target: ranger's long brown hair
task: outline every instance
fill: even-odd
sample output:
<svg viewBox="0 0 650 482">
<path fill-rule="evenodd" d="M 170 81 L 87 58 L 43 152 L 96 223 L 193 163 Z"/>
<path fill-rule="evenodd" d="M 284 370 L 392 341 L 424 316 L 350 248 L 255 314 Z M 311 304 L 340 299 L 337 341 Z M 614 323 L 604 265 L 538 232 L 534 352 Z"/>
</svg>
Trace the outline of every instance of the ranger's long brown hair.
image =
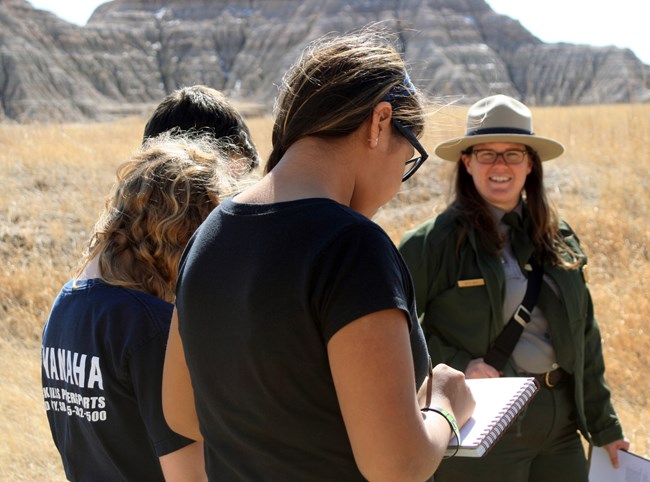
<svg viewBox="0 0 650 482">
<path fill-rule="evenodd" d="M 566 243 L 559 232 L 559 217 L 556 210 L 548 201 L 544 185 L 542 161 L 534 150 L 527 148 L 532 161 L 532 168 L 526 179 L 524 186 L 524 196 L 532 227 L 531 237 L 535 248 L 535 254 L 538 262 L 546 261 L 568 269 L 576 268 L 582 262 L 582 254 L 574 252 Z M 455 198 L 450 207 L 459 213 L 462 224 L 457 248 L 458 249 L 472 227 L 475 231 L 482 248 L 489 253 L 496 254 L 502 249 L 503 241 L 497 232 L 493 217 L 486 202 L 479 193 L 461 158 L 458 162 L 455 177 Z"/>
</svg>

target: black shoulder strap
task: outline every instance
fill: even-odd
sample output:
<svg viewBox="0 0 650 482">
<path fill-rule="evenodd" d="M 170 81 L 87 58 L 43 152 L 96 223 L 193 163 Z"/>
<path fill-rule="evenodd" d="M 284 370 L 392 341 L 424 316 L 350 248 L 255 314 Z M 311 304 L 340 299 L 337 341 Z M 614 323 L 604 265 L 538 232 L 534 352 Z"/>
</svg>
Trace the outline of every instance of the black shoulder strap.
<svg viewBox="0 0 650 482">
<path fill-rule="evenodd" d="M 531 313 L 538 299 L 542 284 L 543 274 L 543 267 L 535 263 L 531 259 L 530 264 L 533 270 L 529 273 L 528 280 L 527 289 L 522 302 L 497 338 L 494 341 L 488 352 L 484 357 L 484 361 L 498 370 L 502 370 L 510 356 L 524 328 L 531 318 Z"/>
</svg>

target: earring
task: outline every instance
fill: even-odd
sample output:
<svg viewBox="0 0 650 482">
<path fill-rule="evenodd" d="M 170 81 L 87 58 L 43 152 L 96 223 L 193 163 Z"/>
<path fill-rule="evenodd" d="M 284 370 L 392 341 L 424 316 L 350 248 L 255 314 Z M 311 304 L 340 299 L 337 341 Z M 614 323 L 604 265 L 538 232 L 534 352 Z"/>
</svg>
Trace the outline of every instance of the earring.
<svg viewBox="0 0 650 482">
<path fill-rule="evenodd" d="M 375 138 L 368 138 L 367 140 L 370 144 L 371 147 L 377 147 L 379 139 L 379 137 Z"/>
</svg>

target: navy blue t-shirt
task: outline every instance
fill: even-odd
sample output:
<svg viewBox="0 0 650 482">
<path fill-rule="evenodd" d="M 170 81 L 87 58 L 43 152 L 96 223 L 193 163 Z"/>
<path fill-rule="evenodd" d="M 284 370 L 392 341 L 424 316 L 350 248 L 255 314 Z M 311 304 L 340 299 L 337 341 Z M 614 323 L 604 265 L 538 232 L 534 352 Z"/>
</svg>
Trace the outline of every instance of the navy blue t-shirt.
<svg viewBox="0 0 650 482">
<path fill-rule="evenodd" d="M 161 390 L 163 362 L 173 305 L 161 299 L 142 292 L 109 285 L 97 280 L 80 280 L 74 288 L 72 280 L 64 286 L 55 301 L 43 332 L 42 347 L 42 381 L 45 407 L 53 438 L 61 456 L 68 480 L 99 481 L 164 481 L 158 457 L 175 451 L 193 442 L 171 431 L 165 422 L 162 411 Z"/>
<path fill-rule="evenodd" d="M 400 309 L 408 316 L 415 366 L 414 391 L 427 374 L 428 352 L 416 315 L 410 274 L 391 240 L 379 226 L 347 207 L 327 199 L 308 199 L 267 205 L 242 204 L 226 200 L 204 222 L 184 253 L 177 288 L 179 326 L 195 394 L 200 426 L 205 442 L 207 472 L 211 480 L 296 480 L 341 481 L 364 480 L 354 460 L 331 375 L 326 344 L 339 329 L 362 316 L 385 309 Z"/>
</svg>

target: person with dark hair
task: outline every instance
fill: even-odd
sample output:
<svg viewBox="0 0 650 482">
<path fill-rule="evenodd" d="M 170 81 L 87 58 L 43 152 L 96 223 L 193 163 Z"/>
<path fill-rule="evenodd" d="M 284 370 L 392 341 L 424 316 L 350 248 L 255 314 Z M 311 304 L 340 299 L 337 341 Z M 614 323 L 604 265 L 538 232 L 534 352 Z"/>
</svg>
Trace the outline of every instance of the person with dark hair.
<svg viewBox="0 0 650 482">
<path fill-rule="evenodd" d="M 270 157 L 263 178 L 214 210 L 190 242 L 181 262 L 177 292 L 176 315 L 172 322 L 164 371 L 163 406 L 169 425 L 182 434 L 204 438 L 207 475 L 212 480 L 353 480 L 422 481 L 431 477 L 444 454 L 455 425 L 469 419 L 475 403 L 461 373 L 443 365 L 432 368 L 416 314 L 410 275 L 389 236 L 370 219 L 418 169 L 428 155 L 417 139 L 424 129 L 425 111 L 390 35 L 373 28 L 353 33 L 327 37 L 311 44 L 284 78 L 276 104 Z"/>
<path fill-rule="evenodd" d="M 68 479 L 74 481 L 124 480 L 137 481 L 204 480 L 203 445 L 173 432 L 165 421 L 162 410 L 161 389 L 164 354 L 173 307 L 178 266 L 182 251 L 195 230 L 219 202 L 219 197 L 229 193 L 234 181 L 229 172 L 231 161 L 208 140 L 160 137 L 146 144 L 140 151 L 117 169 L 117 180 L 91 237 L 79 268 L 57 296 L 42 334 L 42 384 L 48 421 Z"/>
<path fill-rule="evenodd" d="M 163 99 L 152 114 L 144 128 L 143 142 L 154 137 L 166 132 L 204 134 L 210 135 L 225 145 L 221 147 L 233 157 L 241 157 L 245 162 L 248 172 L 259 165 L 259 155 L 253 143 L 249 129 L 238 110 L 231 104 L 221 92 L 203 85 L 194 85 L 176 90 Z"/>
<path fill-rule="evenodd" d="M 549 481 L 586 482 L 588 477 L 584 450 L 577 430 L 594 445 L 604 446 L 616 467 L 618 449 L 629 449 L 604 380 L 605 369 L 600 336 L 587 283 L 587 259 L 573 230 L 562 220 L 548 202 L 543 181 L 542 162 L 561 156 L 564 149 L 560 142 L 534 134 L 530 109 L 509 96 L 495 95 L 478 101 L 468 109 L 466 136 L 440 143 L 434 151 L 440 158 L 456 163 L 455 198 L 444 212 L 405 234 L 399 248 L 412 274 L 416 292 L 417 308 L 433 361 L 447 364 L 464 372 L 467 378 L 490 378 L 504 376 L 536 377 L 542 388 L 526 410 L 486 456 L 479 459 L 445 460 L 436 474 L 436 482 L 476 480 L 502 482 Z"/>
</svg>

